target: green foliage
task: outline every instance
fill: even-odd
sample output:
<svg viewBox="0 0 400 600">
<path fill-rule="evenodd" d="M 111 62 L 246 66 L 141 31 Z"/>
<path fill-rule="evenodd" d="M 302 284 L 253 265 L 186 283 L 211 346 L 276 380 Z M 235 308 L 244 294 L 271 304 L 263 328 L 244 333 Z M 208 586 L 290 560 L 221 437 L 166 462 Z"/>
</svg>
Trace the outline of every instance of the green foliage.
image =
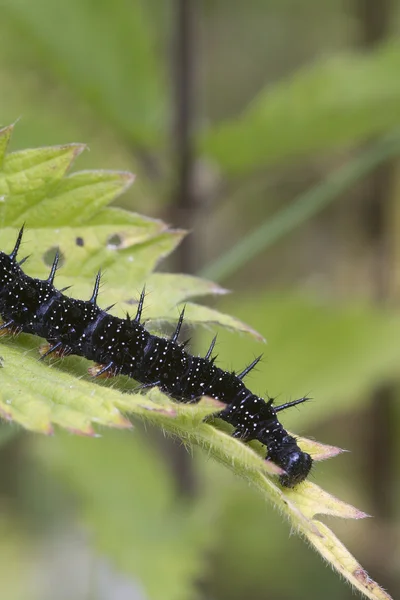
<svg viewBox="0 0 400 600">
<path fill-rule="evenodd" d="M 263 395 L 266 391 L 273 397 L 280 396 L 284 392 L 285 397 L 300 397 L 306 393 L 314 399 L 308 405 L 286 417 L 298 427 L 308 427 L 342 413 L 352 411 L 363 403 L 368 390 L 386 380 L 398 378 L 398 365 L 400 330 L 400 318 L 396 311 L 388 310 L 384 312 L 373 306 L 360 302 L 342 306 L 316 300 L 306 296 L 287 291 L 273 294 L 267 293 L 256 299 L 239 296 L 223 303 L 225 309 L 251 319 L 252 325 L 262 331 L 268 332 L 268 343 L 264 350 L 264 366 L 251 374 L 251 387 Z M 244 355 L 253 356 L 260 352 L 260 345 L 249 339 L 238 339 L 221 331 L 218 342 L 223 347 L 229 346 L 234 364 L 240 364 Z"/>
<path fill-rule="evenodd" d="M 390 134 L 331 175 L 326 180 L 302 194 L 289 206 L 281 210 L 273 217 L 268 219 L 226 253 L 220 257 L 209 266 L 202 269 L 201 275 L 220 280 L 227 277 L 247 264 L 260 253 L 302 225 L 332 202 L 375 168 L 400 153 L 400 139 L 399 135 Z"/>
<path fill-rule="evenodd" d="M 390 598 L 372 580 L 328 528 L 316 519 L 317 514 L 357 519 L 367 515 L 328 494 L 309 481 L 292 489 L 281 489 L 272 476 L 282 472 L 278 467 L 264 459 L 256 447 L 250 447 L 204 420 L 222 407 L 219 402 L 206 398 L 194 405 L 173 402 L 155 389 L 146 394 L 126 393 L 133 382 L 125 382 L 124 392 L 89 382 L 82 376 L 86 361 L 78 359 L 65 360 L 61 369 L 38 363 L 32 351 L 36 344 L 24 336 L 20 342 L 13 340 L 2 346 L 2 386 L 0 390 L 0 408 L 2 416 L 34 431 L 53 433 L 53 423 L 82 435 L 95 436 L 94 424 L 130 428 L 132 423 L 123 415 L 129 414 L 150 422 L 192 444 L 198 445 L 247 480 L 275 505 L 323 556 L 326 560 L 369 598 Z M 130 305 L 132 301 L 132 288 L 147 279 L 159 259 L 170 252 L 182 236 L 182 232 L 169 232 L 158 222 L 150 221 L 118 211 L 110 213 L 122 224 L 105 226 L 105 204 L 133 179 L 126 174 L 81 173 L 65 178 L 66 173 L 80 146 L 23 151 L 5 156 L 2 161 L 3 202 L 0 217 L 4 225 L 13 224 L 20 214 L 29 219 L 40 255 L 32 263 L 32 268 L 37 267 L 36 276 L 46 276 L 50 256 L 55 244 L 59 247 L 64 264 L 64 275 L 59 284 L 74 284 L 76 296 L 83 297 L 85 285 L 100 266 L 106 266 L 111 291 L 103 294 L 107 302 L 117 295 Z M 160 587 L 152 585 L 152 572 L 146 559 L 140 563 L 132 551 L 126 559 L 124 551 L 119 549 L 119 536 L 128 507 L 122 503 L 114 518 L 108 519 L 98 536 L 100 547 L 109 550 L 123 569 L 132 570 L 147 582 L 150 595 L 156 598 L 166 583 L 171 597 L 183 598 L 197 561 L 197 553 L 203 542 L 197 536 L 198 545 L 184 562 L 172 558 L 171 565 L 181 568 L 177 573 L 161 558 L 164 576 Z M 81 473 L 74 469 L 75 485 L 85 502 L 92 504 L 87 519 L 93 524 L 103 522 L 108 512 L 108 496 L 104 493 L 107 477 L 87 458 Z M 213 285 L 194 278 L 184 278 L 178 286 L 177 276 L 154 277 L 152 283 L 164 287 L 164 299 L 168 297 L 168 288 L 174 284 L 173 303 L 209 291 L 224 292 Z M 191 307 L 188 317 L 203 323 L 211 322 L 234 327 L 238 322 L 211 310 Z M 318 461 L 338 454 L 338 449 L 302 439 L 298 443 Z M 42 202 L 48 206 L 52 198 L 57 208 L 47 228 L 34 229 L 37 221 L 43 226 Z M 155 289 L 154 314 L 161 320 L 171 319 L 173 308 L 157 303 L 159 297 Z M 115 481 L 121 495 L 132 495 L 132 480 L 120 475 Z M 190 523 L 176 543 L 178 556 L 190 543 L 192 527 Z M 88 225 L 70 228 L 71 207 L 78 207 Z M 17 230 L 5 227 L 3 236 L 6 247 L 15 237 Z M 132 520 L 132 529 L 125 530 L 125 545 L 137 531 Z M 162 544 L 164 556 L 172 544 L 170 532 Z M 93 461 L 104 461 L 91 447 Z M 10 128 L 4 128 L 0 134 L 9 140 Z M 96 224 L 90 224 L 90 219 L 101 211 Z M 148 506 L 149 514 L 163 506 Z M 94 478 L 89 484 L 88 473 L 93 471 Z M 66 219 L 63 212 L 64 201 L 67 205 Z M 171 584 L 179 577 L 177 589 Z M 73 245 L 78 237 L 84 242 Z M 89 190 L 82 196 L 82 187 Z M 116 467 L 110 465 L 112 475 Z"/>
<path fill-rule="evenodd" d="M 104 555 L 144 583 L 155 597 L 192 597 L 196 581 L 204 579 L 203 551 L 208 555 L 220 581 L 220 598 L 303 596 L 312 588 L 315 596 L 336 597 L 329 570 L 303 564 L 312 553 L 294 550 L 301 544 L 279 529 L 276 514 L 268 515 L 246 495 L 229 488 L 230 509 L 215 521 L 213 511 L 221 505 L 221 470 L 210 483 L 211 504 L 200 489 L 193 513 L 173 494 L 150 437 L 128 432 L 106 433 L 105 426 L 128 426 L 131 413 L 204 448 L 243 475 L 260 472 L 259 447 L 247 448 L 201 421 L 201 416 L 216 408 L 207 404 L 187 411 L 157 393 L 146 398 L 133 395 L 129 407 L 125 403 L 132 383 L 122 378 L 110 388 L 88 382 L 86 361 L 71 357 L 55 364 L 41 365 L 36 362 L 39 340 L 21 338 L 0 342 L 0 378 L 4 413 L 32 430 L 55 431 L 54 437 L 20 435 L 21 444 L 40 445 L 35 465 L 51 464 L 51 486 L 67 482 L 85 525 Z M 351 177 L 341 189 L 322 183 L 281 212 L 280 204 L 315 177 L 315 155 L 325 154 L 322 170 L 330 170 L 330 150 L 364 142 L 399 125 L 399 47 L 394 41 L 363 55 L 348 51 L 359 22 L 336 2 L 259 1 L 250 4 L 229 1 L 208 4 L 198 14 L 201 53 L 195 58 L 202 74 L 196 104 L 202 132 L 194 138 L 202 157 L 199 191 L 215 170 L 226 178 L 218 192 L 224 220 L 220 235 L 208 236 L 209 257 L 234 244 L 233 234 L 244 241 L 204 273 L 220 281 L 287 234 L 287 247 L 297 254 L 295 230 L 355 182 Z M 0 110 L 2 123 L 24 119 L 11 141 L 13 148 L 90 140 L 90 151 L 80 154 L 80 168 L 132 169 L 138 177 L 133 193 L 118 200 L 119 205 L 158 216 L 171 195 L 175 157 L 167 141 L 173 111 L 165 81 L 171 72 L 172 5 L 143 0 L 72 0 L 61 5 L 48 0 L 3 2 L 0 29 Z M 72 296 L 87 298 L 98 267 L 104 268 L 101 306 L 117 301 L 116 314 L 130 310 L 144 282 L 147 286 L 146 317 L 155 331 L 176 320 L 179 303 L 189 301 L 187 316 L 191 322 L 256 333 L 238 320 L 191 302 L 194 297 L 225 293 L 220 287 L 198 278 L 153 272 L 160 259 L 174 249 L 184 233 L 168 231 L 164 223 L 108 206 L 133 181 L 130 173 L 97 171 L 66 174 L 84 145 L 71 144 L 7 156 L 7 177 L 0 171 L 1 250 L 10 248 L 22 219 L 28 223 L 23 248 L 31 257 L 24 267 L 30 275 L 45 277 L 53 249 L 60 244 L 64 260 L 56 285 L 74 284 Z M 380 312 L 360 302 L 346 308 L 290 293 L 258 295 L 249 268 L 245 285 L 253 300 L 234 295 L 225 310 L 241 316 L 268 337 L 268 346 L 262 348 L 247 336 L 221 334 L 218 341 L 222 366 L 241 366 L 245 356 L 265 352 L 265 363 L 250 381 L 250 388 L 291 398 L 308 391 L 315 400 L 284 418 L 295 431 L 305 431 L 345 412 L 365 423 L 353 409 L 366 408 L 370 386 L 396 376 L 398 317 L 391 312 Z M 56 513 L 57 526 L 71 526 L 64 512 L 65 497 L 58 505 L 35 480 L 29 485 L 11 460 L 19 453 L 6 444 L 22 427 L 7 422 L 0 427 L 0 447 L 4 447 L 1 498 L 1 572 L 4 594 L 11 600 L 35 596 L 27 572 L 43 548 L 30 548 L 32 540 L 5 508 L 9 471 L 26 485 L 21 492 L 27 505 L 46 502 Z M 370 500 L 356 488 L 365 475 L 367 462 L 357 470 L 363 452 L 347 455 L 324 469 L 331 489 L 365 507 Z M 358 148 L 341 172 L 351 174 L 364 158 L 387 148 L 385 141 L 360 154 Z M 347 539 L 361 554 L 368 545 L 359 542 L 361 524 L 346 522 Z M 219 215 L 217 202 L 198 226 L 203 238 Z M 55 424 L 103 439 L 66 437 Z M 262 470 L 262 491 L 271 500 L 274 480 Z M 310 156 L 299 171 L 282 171 L 282 164 Z M 171 543 L 171 555 L 156 554 L 156 536 Z M 217 537 L 226 557 L 225 569 L 220 569 L 214 553 Z M 7 128 L 0 137 L 0 166 L 11 130 Z M 143 523 L 156 523 L 150 540 L 135 515 L 143 515 Z M 358 180 L 389 155 L 365 164 Z M 333 418 L 328 435 L 336 441 L 341 429 Z M 301 441 L 322 459 L 326 449 Z M 302 511 L 303 524 L 312 531 L 313 516 Z M 77 236 L 86 240 L 83 249 L 75 245 Z M 251 224 L 258 229 L 248 236 L 243 233 Z M 314 473 L 319 482 L 324 473 L 319 466 Z M 45 577 L 55 566 L 47 560 Z M 265 222 L 273 206 L 277 216 Z M 363 539 L 372 531 L 363 523 Z M 397 31 L 394 8 L 391 29 Z M 283 263 L 290 280 L 291 264 Z M 389 527 L 384 540 L 391 547 Z M 160 576 L 149 579 L 152 567 Z M 156 504 L 155 492 L 165 501 Z M 365 573 L 356 566 L 352 575 Z"/>
<path fill-rule="evenodd" d="M 165 93 L 159 65 L 155 52 L 155 34 L 152 30 L 150 15 L 141 1 L 116 0 L 111 3 L 107 0 L 96 0 L 95 5 L 92 0 L 73 0 L 59 5 L 49 0 L 40 0 L 33 5 L 29 0 L 19 0 L 5 5 L 3 9 L 16 29 L 20 31 L 47 64 L 100 114 L 108 119 L 137 145 L 143 147 L 156 147 L 163 138 L 165 123 Z M 55 27 L 54 23 L 62 23 L 62 27 Z"/>
<path fill-rule="evenodd" d="M 400 120 L 400 86 L 397 75 L 400 68 L 400 49 L 398 43 L 392 42 L 369 54 L 351 55 L 321 60 L 315 65 L 303 69 L 275 86 L 262 91 L 239 118 L 223 123 L 209 131 L 205 131 L 201 143 L 203 151 L 216 160 L 224 172 L 232 174 L 245 173 L 267 164 L 318 151 L 360 142 L 370 136 L 389 131 L 398 125 Z"/>
<path fill-rule="evenodd" d="M 94 537 L 95 543 L 101 553 L 112 557 L 118 569 L 132 575 L 140 581 L 150 599 L 183 600 L 196 597 L 191 583 L 202 566 L 202 553 L 210 544 L 214 536 L 212 524 L 219 510 L 210 498 L 201 500 L 191 505 L 177 497 L 171 478 L 157 452 L 149 447 L 143 452 L 145 442 L 142 434 L 137 428 L 134 436 L 107 432 L 100 441 L 83 439 L 78 440 L 59 435 L 55 441 L 44 440 L 39 446 L 41 460 L 51 468 L 52 472 L 81 504 L 81 515 L 83 523 Z"/>
</svg>

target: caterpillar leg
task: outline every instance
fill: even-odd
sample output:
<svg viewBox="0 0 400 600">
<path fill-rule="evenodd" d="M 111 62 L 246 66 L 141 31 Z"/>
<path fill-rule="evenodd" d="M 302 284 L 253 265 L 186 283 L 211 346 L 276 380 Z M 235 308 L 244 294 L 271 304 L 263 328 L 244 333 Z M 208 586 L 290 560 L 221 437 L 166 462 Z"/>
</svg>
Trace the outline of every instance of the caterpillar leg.
<svg viewBox="0 0 400 600">
<path fill-rule="evenodd" d="M 0 325 L 0 337 L 6 336 L 9 335 L 16 336 L 21 330 L 19 326 L 12 320 L 10 320 Z"/>
<path fill-rule="evenodd" d="M 70 349 L 63 346 L 61 342 L 57 342 L 56 344 L 43 344 L 39 349 L 40 356 L 39 360 L 44 360 L 47 356 L 51 355 L 55 358 L 63 358 L 70 354 Z"/>
<path fill-rule="evenodd" d="M 240 428 L 237 428 L 232 434 L 232 438 L 238 439 L 245 443 L 252 440 L 253 439 L 249 432 Z"/>
<path fill-rule="evenodd" d="M 88 369 L 88 373 L 94 378 L 98 378 L 107 379 L 118 375 L 119 371 L 114 362 L 110 362 L 104 365 L 102 364 L 97 364 L 93 366 Z"/>
<path fill-rule="evenodd" d="M 245 443 L 255 439 L 254 432 L 255 431 L 251 431 L 244 426 L 236 426 L 234 430 L 231 435 L 234 439 L 239 439 Z M 226 417 L 229 413 L 227 409 L 221 411 L 216 413 L 213 413 L 202 420 L 205 422 L 212 422 L 216 418 L 222 419 L 227 422 L 229 422 Z"/>
</svg>

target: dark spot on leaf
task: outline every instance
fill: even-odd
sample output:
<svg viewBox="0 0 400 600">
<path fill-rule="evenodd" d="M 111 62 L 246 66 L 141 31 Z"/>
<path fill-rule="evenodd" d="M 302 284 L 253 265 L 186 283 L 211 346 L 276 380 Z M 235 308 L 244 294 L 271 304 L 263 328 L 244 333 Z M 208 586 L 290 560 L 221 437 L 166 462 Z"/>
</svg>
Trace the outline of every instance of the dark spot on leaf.
<svg viewBox="0 0 400 600">
<path fill-rule="evenodd" d="M 76 240 L 76 245 L 80 247 L 83 247 L 84 245 L 84 239 L 81 237 L 77 237 Z"/>
<path fill-rule="evenodd" d="M 123 241 L 120 235 L 116 234 L 114 234 L 108 238 L 107 243 L 107 248 L 110 249 L 115 249 L 113 250 L 119 249 L 122 245 Z"/>
<path fill-rule="evenodd" d="M 59 247 L 55 246 L 49 249 L 44 253 L 43 258 L 44 263 L 49 267 L 53 266 L 52 265 L 57 251 L 59 252 L 59 267 L 63 266 L 65 262 L 65 258 L 64 254 L 60 251 Z"/>
</svg>

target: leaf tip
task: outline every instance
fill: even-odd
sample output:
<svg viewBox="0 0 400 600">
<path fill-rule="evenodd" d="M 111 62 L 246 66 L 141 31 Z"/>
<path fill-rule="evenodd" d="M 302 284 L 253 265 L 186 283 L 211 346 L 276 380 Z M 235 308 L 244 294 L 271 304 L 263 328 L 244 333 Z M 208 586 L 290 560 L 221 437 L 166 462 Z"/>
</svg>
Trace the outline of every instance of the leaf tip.
<svg viewBox="0 0 400 600">
<path fill-rule="evenodd" d="M 286 471 L 280 467 L 272 461 L 267 458 L 264 462 L 264 469 L 268 474 L 281 476 L 286 474 Z"/>
<path fill-rule="evenodd" d="M 352 516 L 352 518 L 357 519 L 372 518 L 372 515 L 369 514 L 362 511 L 358 509 L 355 509 L 355 511 Z"/>
<path fill-rule="evenodd" d="M 120 412 L 116 418 L 115 418 L 113 422 L 113 426 L 120 429 L 132 429 L 133 425 L 129 418 L 125 417 L 124 417 Z"/>
<path fill-rule="evenodd" d="M 69 427 L 67 428 L 69 432 L 75 435 L 85 436 L 90 437 L 97 437 L 96 433 L 91 425 L 89 425 L 81 429 L 79 428 L 73 428 Z"/>
<path fill-rule="evenodd" d="M 55 435 L 54 434 L 54 429 L 51 423 L 49 421 L 44 427 L 42 431 L 44 435 L 51 436 Z"/>
<path fill-rule="evenodd" d="M 322 444 L 318 444 L 318 447 L 316 447 L 316 452 L 311 454 L 314 461 L 320 461 L 335 457 L 343 453 L 349 452 L 348 450 L 344 449 L 334 446 Z"/>
<path fill-rule="evenodd" d="M 71 162 L 81 154 L 84 150 L 88 149 L 87 145 L 83 143 L 73 143 L 66 145 L 66 149 L 67 148 L 71 149 L 72 158 Z"/>
<path fill-rule="evenodd" d="M 11 124 L 0 128 L 0 137 L 10 137 L 13 131 L 16 124 L 19 120 L 19 118 L 17 118 L 14 123 Z"/>
<path fill-rule="evenodd" d="M 391 596 L 382 588 L 368 575 L 367 571 L 360 566 L 358 566 L 352 573 L 354 577 L 360 584 L 363 588 L 369 592 L 374 594 L 377 599 L 386 600 L 392 600 Z"/>
<path fill-rule="evenodd" d="M 129 171 L 120 171 L 119 173 L 121 178 L 125 183 L 125 189 L 129 188 L 132 185 L 136 178 L 135 174 Z"/>
</svg>

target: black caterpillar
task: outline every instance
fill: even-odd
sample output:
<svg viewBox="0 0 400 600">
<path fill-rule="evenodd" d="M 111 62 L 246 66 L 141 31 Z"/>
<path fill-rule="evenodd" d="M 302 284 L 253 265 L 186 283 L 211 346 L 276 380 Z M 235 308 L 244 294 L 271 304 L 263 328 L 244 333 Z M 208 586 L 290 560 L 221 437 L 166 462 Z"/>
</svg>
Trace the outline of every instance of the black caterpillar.
<svg viewBox="0 0 400 600">
<path fill-rule="evenodd" d="M 59 258 L 57 253 L 47 280 L 34 279 L 24 274 L 20 266 L 24 261 L 16 261 L 23 233 L 22 226 L 13 251 L 8 255 L 0 251 L 0 314 L 3 321 L 0 330 L 29 333 L 47 339 L 49 346 L 42 358 L 55 352 L 61 355 L 74 354 L 96 362 L 99 366 L 91 370 L 96 376 L 125 374 L 140 382 L 142 388 L 156 386 L 173 398 L 182 402 L 196 402 L 202 395 L 208 395 L 224 403 L 227 407 L 215 415 L 236 427 L 233 436 L 244 441 L 257 440 L 267 447 L 267 457 L 286 472 L 279 478 L 282 485 L 292 487 L 303 481 L 309 473 L 312 465 L 312 458 L 299 448 L 294 437 L 287 433 L 277 418 L 278 412 L 306 401 L 305 397 L 274 407 L 272 398 L 266 401 L 248 390 L 242 380 L 261 359 L 257 357 L 241 374 L 227 372 L 215 366 L 211 356 L 215 343 L 215 337 L 205 357 L 195 357 L 188 353 L 178 339 L 184 315 L 182 311 L 175 331 L 171 339 L 160 338 L 149 333 L 140 323 L 145 293 L 141 294 L 135 318 L 122 319 L 109 314 L 96 305 L 100 282 L 100 272 L 97 276 L 92 296 L 89 301 L 73 299 L 64 295 L 53 286 Z"/>
</svg>

